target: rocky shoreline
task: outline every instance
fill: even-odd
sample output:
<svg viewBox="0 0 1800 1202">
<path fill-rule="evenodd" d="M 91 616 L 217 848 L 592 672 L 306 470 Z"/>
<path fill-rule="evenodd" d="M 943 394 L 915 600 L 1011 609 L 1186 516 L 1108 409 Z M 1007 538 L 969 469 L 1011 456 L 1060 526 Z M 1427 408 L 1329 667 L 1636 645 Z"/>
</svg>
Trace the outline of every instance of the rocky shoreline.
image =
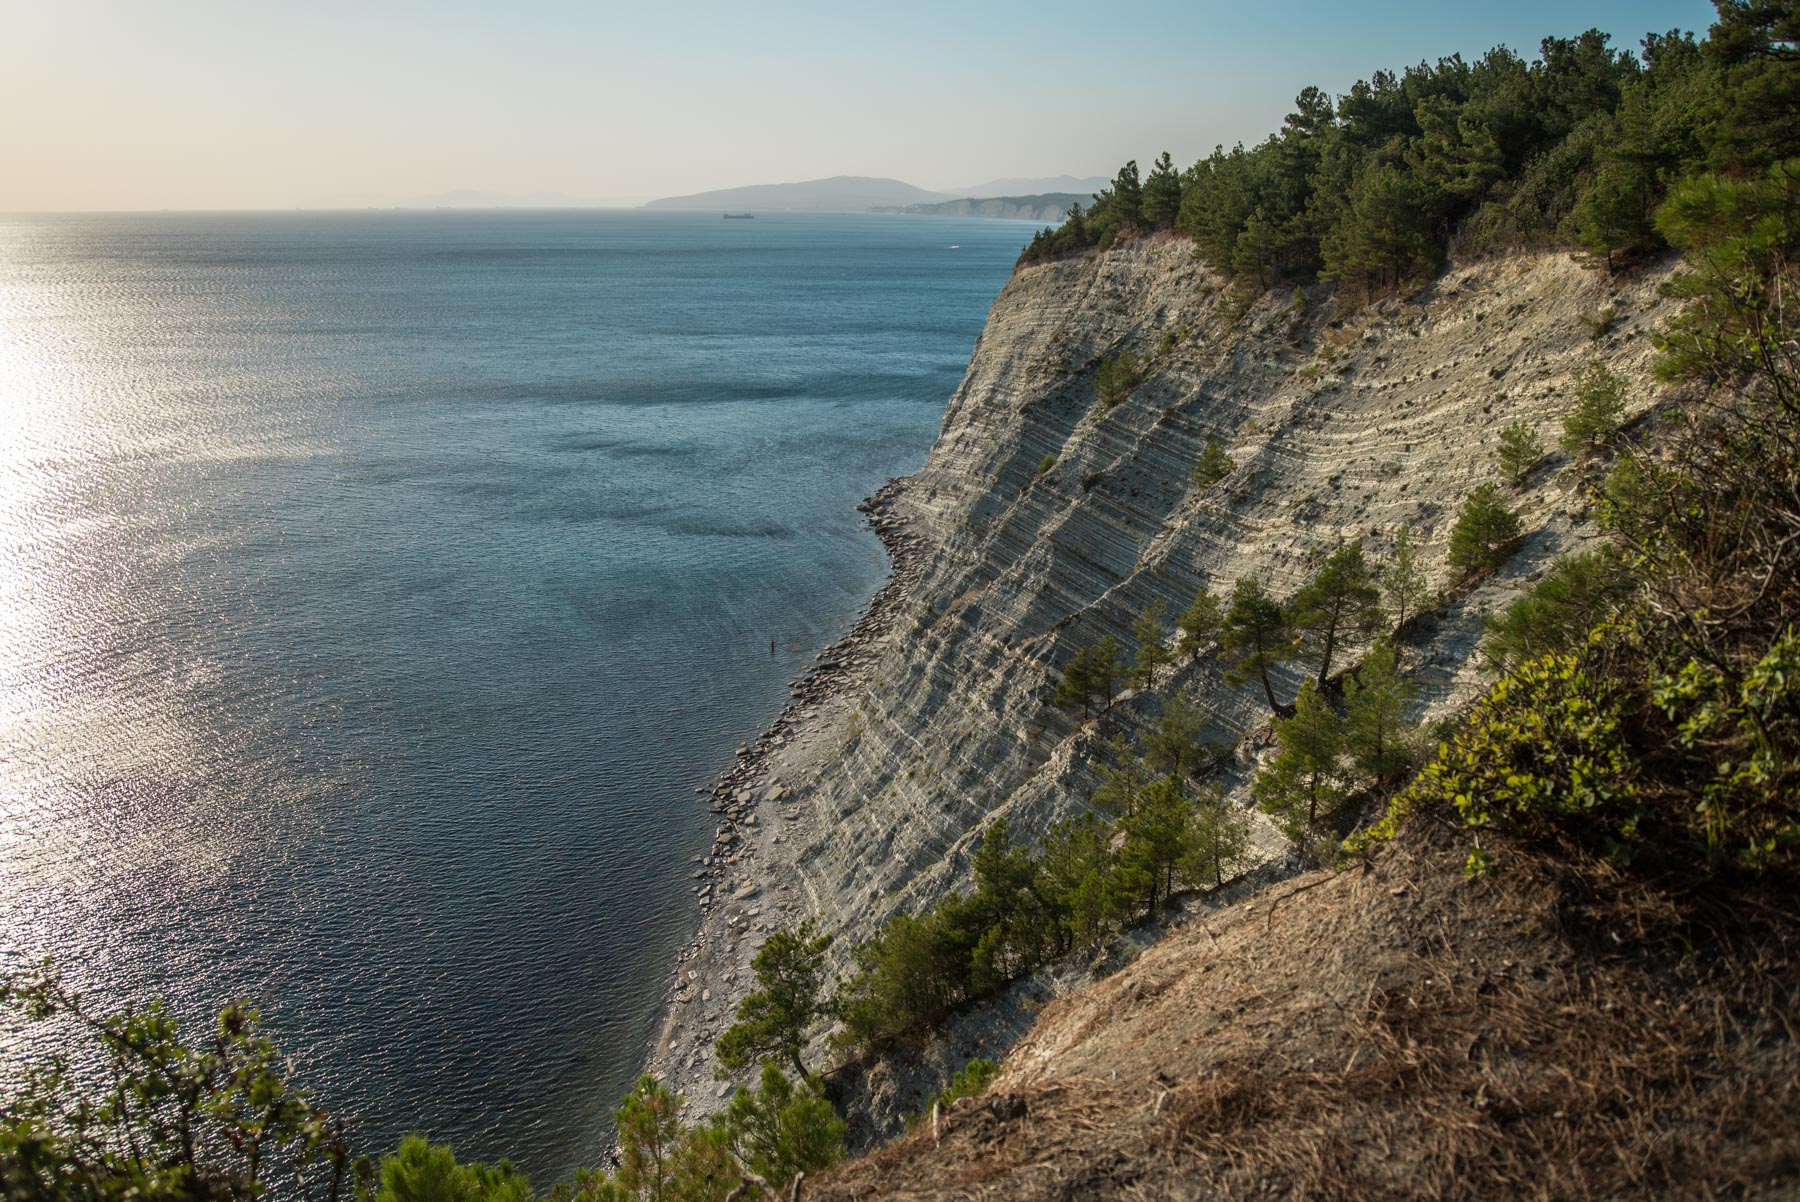
<svg viewBox="0 0 1800 1202">
<path fill-rule="evenodd" d="M 748 964 L 769 932 L 803 921 L 813 910 L 800 893 L 792 859 L 804 845 L 795 827 L 812 822 L 812 786 L 843 740 L 855 697 L 870 681 L 879 650 L 889 637 L 924 568 L 923 544 L 897 511 L 907 480 L 895 477 L 857 507 L 887 549 L 891 572 L 849 632 L 817 653 L 809 670 L 790 682 L 790 701 L 769 726 L 737 750 L 736 763 L 711 787 L 697 788 L 720 819 L 709 854 L 695 858 L 693 880 L 700 917 L 696 934 L 681 951 L 666 988 L 663 1019 L 644 1069 L 689 1099 L 690 1118 L 717 1110 L 735 1086 L 714 1080 L 713 1044 L 730 1024 L 737 1005 L 754 980 Z"/>
</svg>

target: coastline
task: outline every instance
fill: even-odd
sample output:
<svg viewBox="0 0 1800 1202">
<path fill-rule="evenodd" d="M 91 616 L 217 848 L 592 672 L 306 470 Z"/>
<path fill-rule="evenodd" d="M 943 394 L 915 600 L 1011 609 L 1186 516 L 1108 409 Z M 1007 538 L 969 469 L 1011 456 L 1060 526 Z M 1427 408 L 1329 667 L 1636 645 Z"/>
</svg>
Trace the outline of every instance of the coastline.
<svg viewBox="0 0 1800 1202">
<path fill-rule="evenodd" d="M 898 513 L 909 479 L 897 476 L 857 506 L 889 555 L 889 574 L 846 635 L 816 652 L 811 668 L 790 683 L 790 701 L 752 741 L 738 748 L 736 763 L 710 788 L 697 788 L 720 820 L 709 854 L 695 858 L 692 880 L 699 916 L 693 936 L 685 943 L 665 984 L 661 1021 L 642 1068 L 686 1099 L 689 1119 L 719 1110 L 736 1085 L 714 1079 L 714 1043 L 730 1025 L 754 978 L 749 963 L 769 933 L 800 922 L 813 911 L 801 894 L 793 857 L 801 845 L 788 834 L 814 817 L 808 804 L 813 783 L 841 746 L 857 693 L 866 685 L 923 568 L 922 543 Z"/>
</svg>

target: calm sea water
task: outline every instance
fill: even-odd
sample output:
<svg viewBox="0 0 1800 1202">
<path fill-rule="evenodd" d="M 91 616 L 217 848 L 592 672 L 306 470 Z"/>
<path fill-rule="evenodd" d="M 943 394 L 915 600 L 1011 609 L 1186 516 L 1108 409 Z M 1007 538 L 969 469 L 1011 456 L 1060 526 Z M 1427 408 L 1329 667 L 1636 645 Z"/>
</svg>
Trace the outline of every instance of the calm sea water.
<svg viewBox="0 0 1800 1202">
<path fill-rule="evenodd" d="M 258 997 L 305 1080 L 377 1150 L 420 1128 L 476 1157 L 512 1156 L 543 1182 L 596 1155 L 650 1035 L 671 956 L 693 928 L 689 858 L 706 850 L 713 818 L 694 793 L 785 700 L 785 680 L 849 623 L 885 574 L 884 555 L 852 509 L 886 477 L 917 467 L 1028 225 L 921 218 L 572 213 L 164 216 L 0 217 L 0 957 L 57 956 L 91 999 L 109 1006 L 165 995 L 193 1022 L 236 995 Z M 13 1069 L 45 1035 L 12 1033 L 0 1052 Z"/>
</svg>

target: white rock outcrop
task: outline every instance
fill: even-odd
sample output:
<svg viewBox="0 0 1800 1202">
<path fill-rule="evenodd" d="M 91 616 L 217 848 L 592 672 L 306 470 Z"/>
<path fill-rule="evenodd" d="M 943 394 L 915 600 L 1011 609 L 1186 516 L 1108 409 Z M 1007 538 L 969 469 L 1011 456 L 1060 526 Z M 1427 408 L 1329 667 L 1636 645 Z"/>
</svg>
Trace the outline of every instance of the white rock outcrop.
<svg viewBox="0 0 1800 1202">
<path fill-rule="evenodd" d="M 1220 594 L 1246 574 L 1285 597 L 1342 541 L 1359 536 L 1378 561 L 1407 526 L 1439 583 L 1457 506 L 1472 487 L 1497 477 L 1492 454 L 1505 425 L 1523 419 L 1554 448 L 1579 368 L 1596 357 L 1632 381 L 1634 414 L 1653 403 L 1651 332 L 1667 314 L 1658 290 L 1667 265 L 1616 278 L 1559 254 L 1526 255 L 1451 268 L 1422 293 L 1357 309 L 1339 306 L 1324 286 L 1266 296 L 1246 311 L 1182 240 L 1165 236 L 1017 272 L 998 298 L 928 459 L 892 505 L 921 544 L 922 574 L 814 780 L 799 783 L 791 800 L 806 816 L 791 855 L 807 902 L 848 938 L 863 937 L 899 907 L 916 908 L 966 880 L 966 859 L 992 815 L 1007 813 L 1017 834 L 1035 833 L 1086 804 L 1090 732 L 1049 703 L 1061 669 L 1076 652 L 1110 632 L 1130 654 L 1132 618 L 1158 597 L 1179 614 L 1201 584 Z M 1513 497 L 1529 534 L 1508 566 L 1442 614 L 1410 653 L 1428 712 L 1470 697 L 1482 679 L 1472 657 L 1483 615 L 1512 598 L 1554 559 L 1592 537 L 1585 484 L 1556 451 Z M 1229 742 L 1268 720 L 1259 688 L 1226 689 L 1214 664 L 1203 663 L 1174 677 Z M 1094 401 L 1098 360 L 1126 347 L 1147 364 L 1143 382 L 1110 412 Z M 1197 490 L 1191 471 L 1209 437 L 1224 443 L 1237 469 L 1213 488 Z M 1612 327 L 1597 339 L 1583 320 L 1611 309 Z M 1109 723 L 1141 721 L 1128 698 Z M 1297 666 L 1281 682 L 1290 697 L 1301 676 Z"/>
</svg>

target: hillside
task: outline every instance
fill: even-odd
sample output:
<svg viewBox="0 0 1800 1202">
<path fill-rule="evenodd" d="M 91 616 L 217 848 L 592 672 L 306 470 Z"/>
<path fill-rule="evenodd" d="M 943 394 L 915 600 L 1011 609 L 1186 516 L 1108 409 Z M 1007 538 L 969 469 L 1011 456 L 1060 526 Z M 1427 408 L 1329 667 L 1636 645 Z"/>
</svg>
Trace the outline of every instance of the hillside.
<svg viewBox="0 0 1800 1202">
<path fill-rule="evenodd" d="M 928 204 L 915 204 L 903 206 L 878 206 L 879 210 L 918 215 L 967 217 L 1025 220 L 1054 223 L 1061 221 L 1071 206 L 1088 201 L 1088 194 L 1058 193 L 971 198 Z"/>
<path fill-rule="evenodd" d="M 1796 953 L 1792 924 L 1765 921 L 1757 901 L 1695 921 L 1648 892 L 1603 904 L 1580 873 L 1548 862 L 1503 880 L 1466 881 L 1454 842 L 1422 830 L 1366 867 L 1299 878 L 1195 922 L 1152 947 L 1125 970 L 1047 1007 L 983 1096 L 960 1100 L 908 1137 L 805 1185 L 807 1199 L 1486 1198 L 1800 1197 L 1800 1128 L 1793 1121 L 1800 1061 L 1794 1030 Z"/>
<path fill-rule="evenodd" d="M 1010 177 L 990 180 L 980 184 L 949 187 L 940 190 L 952 196 L 978 198 L 1005 197 L 1052 193 L 1078 195 L 1085 204 L 1093 194 L 1108 186 L 1113 181 L 1103 177 L 1078 177 L 1065 174 L 1051 177 Z"/>
<path fill-rule="evenodd" d="M 1240 575 L 1258 574 L 1278 596 L 1291 592 L 1342 539 L 1359 536 L 1381 557 L 1406 525 L 1439 581 L 1457 505 L 1472 486 L 1493 476 L 1492 448 L 1508 422 L 1526 420 L 1552 440 L 1578 369 L 1597 356 L 1631 380 L 1633 413 L 1654 403 L 1649 331 L 1667 315 L 1666 262 L 1620 278 L 1583 268 L 1564 253 L 1529 254 L 1452 269 L 1412 299 L 1344 309 L 1322 288 L 1268 296 L 1240 315 L 1222 281 L 1194 260 L 1188 243 L 1165 234 L 1074 259 L 1022 267 L 999 296 L 925 466 L 891 492 L 880 522 L 904 556 L 904 592 L 887 600 L 879 636 L 821 654 L 843 677 L 829 694 L 802 691 L 762 742 L 768 756 L 720 794 L 721 840 L 701 888 L 708 906 L 653 1063 L 703 1108 L 713 1103 L 711 1047 L 748 985 L 757 935 L 817 914 L 836 936 L 837 962 L 895 912 L 915 912 L 966 883 L 981 835 L 1001 816 L 1024 841 L 1087 809 L 1108 738 L 1143 732 L 1161 711 L 1159 698 L 1128 693 L 1096 724 L 1050 699 L 1071 657 L 1106 634 L 1130 640 L 1132 619 L 1158 597 L 1180 608 L 1201 584 L 1222 592 Z M 1587 497 L 1559 453 L 1514 498 L 1528 532 L 1512 561 L 1423 625 L 1405 652 L 1421 693 L 1414 717 L 1426 721 L 1472 699 L 1486 684 L 1474 654 L 1483 619 L 1517 597 L 1557 557 L 1595 538 Z M 1257 685 L 1227 686 L 1215 661 L 1201 660 L 1169 680 L 1208 715 L 1208 734 L 1232 744 L 1267 730 L 1268 712 Z M 1109 413 L 1093 400 L 1097 362 L 1126 346 L 1151 359 L 1144 383 Z M 1199 490 L 1190 469 L 1212 437 L 1222 439 L 1238 468 L 1213 489 Z M 1248 805 L 1247 770 L 1260 749 L 1252 737 L 1225 779 L 1235 805 Z M 1255 859 L 1284 856 L 1287 842 L 1256 813 Z M 1611 307 L 1616 324 L 1596 341 L 1579 318 Z M 1290 697 L 1303 671 L 1286 665 L 1277 686 Z"/>
<path fill-rule="evenodd" d="M 651 200 L 642 207 L 653 209 L 686 210 L 733 209 L 792 211 L 861 211 L 877 207 L 934 203 L 954 199 L 890 178 L 838 176 L 801 182 L 743 186 Z"/>
</svg>

